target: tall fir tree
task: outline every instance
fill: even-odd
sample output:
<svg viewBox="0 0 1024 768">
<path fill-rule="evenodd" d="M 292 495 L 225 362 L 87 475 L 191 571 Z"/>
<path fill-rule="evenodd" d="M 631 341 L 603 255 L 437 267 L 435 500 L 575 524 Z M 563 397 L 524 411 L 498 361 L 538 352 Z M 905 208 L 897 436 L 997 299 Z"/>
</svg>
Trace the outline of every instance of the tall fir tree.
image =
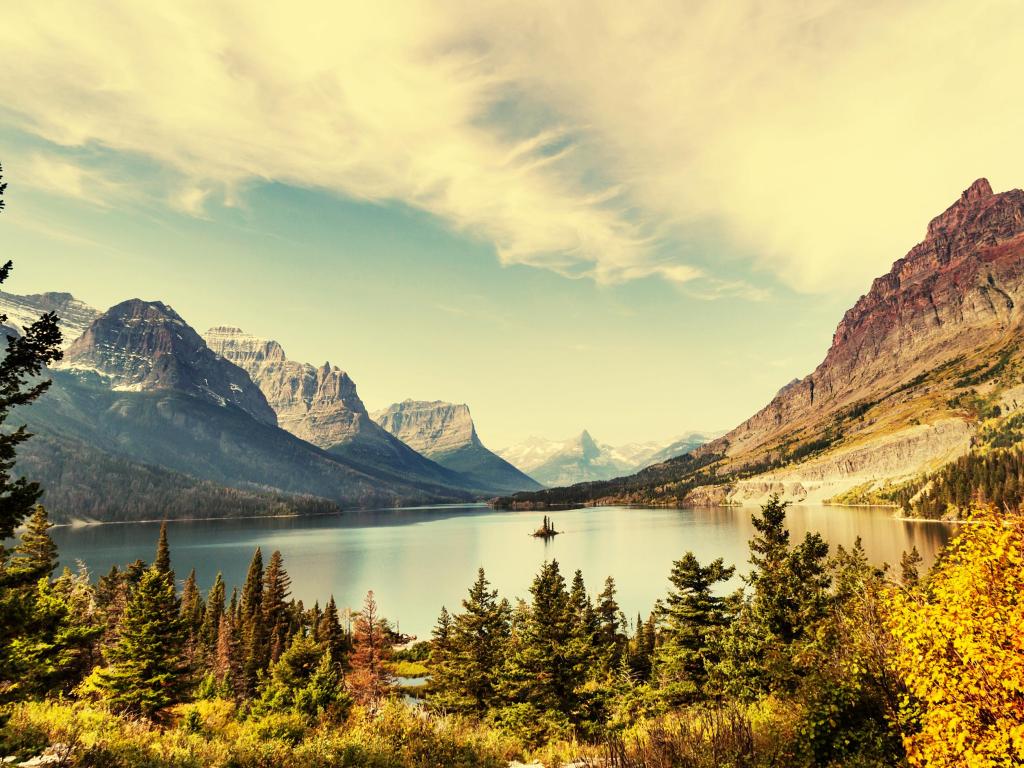
<svg viewBox="0 0 1024 768">
<path fill-rule="evenodd" d="M 218 571 L 213 585 L 209 590 L 205 604 L 202 623 L 199 634 L 200 644 L 202 648 L 204 661 L 209 662 L 217 651 L 217 637 L 221 619 L 225 611 L 225 586 L 222 574 Z"/>
<path fill-rule="evenodd" d="M 195 569 L 193 567 L 184 583 L 181 598 L 181 617 L 187 632 L 186 655 L 192 668 L 197 668 L 202 662 L 202 652 L 200 640 L 200 634 L 202 626 L 204 605 L 196 581 Z"/>
<path fill-rule="evenodd" d="M 182 700 L 189 685 L 187 662 L 184 653 L 186 634 L 174 588 L 165 574 L 153 567 L 147 570 L 131 595 L 123 614 L 117 643 L 106 652 L 107 666 L 96 671 L 95 684 L 103 694 L 105 701 L 116 710 L 153 719 L 158 718 L 162 710 Z"/>
<path fill-rule="evenodd" d="M 155 569 L 169 579 L 172 584 L 174 583 L 174 575 L 171 565 L 170 550 L 167 535 L 167 523 L 165 521 L 161 523 L 158 540 L 156 553 L 153 565 Z"/>
<path fill-rule="evenodd" d="M 43 577 L 49 577 L 58 564 L 58 549 L 48 531 L 53 527 L 48 518 L 45 508 L 37 504 L 28 522 L 14 551 L 14 556 L 7 565 L 5 576 L 8 582 L 12 580 L 28 583 L 34 582 Z"/>
<path fill-rule="evenodd" d="M 598 597 L 595 610 L 597 629 L 595 644 L 602 669 L 606 672 L 619 668 L 627 640 L 625 633 L 626 620 L 616 600 L 616 587 L 614 579 L 610 576 L 606 580 L 602 591 Z"/>
<path fill-rule="evenodd" d="M 275 550 L 272 554 L 265 573 L 263 598 L 261 607 L 263 624 L 267 633 L 266 641 L 268 650 L 267 659 L 269 663 L 277 662 L 284 650 L 290 634 L 290 613 L 287 601 L 290 595 L 290 578 L 285 569 L 280 551 Z"/>
<path fill-rule="evenodd" d="M 434 686 L 438 693 L 437 702 L 448 710 L 485 715 L 495 702 L 497 685 L 509 627 L 511 610 L 507 602 L 499 599 L 497 591 L 491 589 L 484 570 L 480 568 L 476 579 L 462 603 L 463 612 L 450 619 L 446 611 L 442 612 L 441 621 L 450 620 L 450 626 L 446 631 L 443 627 L 438 630 L 447 635 L 447 653 L 442 654 L 441 647 L 436 648 L 438 661 L 442 667 L 442 673 Z"/>
<path fill-rule="evenodd" d="M 725 567 L 722 557 L 703 567 L 692 552 L 687 552 L 681 559 L 674 562 L 670 575 L 671 590 L 659 616 L 663 625 L 663 641 L 657 650 L 655 663 L 658 682 L 675 704 L 697 699 L 702 693 L 710 671 L 720 658 L 721 633 L 729 621 L 725 599 L 715 594 L 715 586 L 733 577 L 734 567 Z"/>
<path fill-rule="evenodd" d="M 269 649 L 267 645 L 268 629 L 264 623 L 262 607 L 264 587 L 264 571 L 261 549 L 257 547 L 252 558 L 238 606 L 239 616 L 237 624 L 242 646 L 242 662 L 241 685 L 247 696 L 254 695 L 260 671 L 264 670 L 269 662 Z"/>
</svg>

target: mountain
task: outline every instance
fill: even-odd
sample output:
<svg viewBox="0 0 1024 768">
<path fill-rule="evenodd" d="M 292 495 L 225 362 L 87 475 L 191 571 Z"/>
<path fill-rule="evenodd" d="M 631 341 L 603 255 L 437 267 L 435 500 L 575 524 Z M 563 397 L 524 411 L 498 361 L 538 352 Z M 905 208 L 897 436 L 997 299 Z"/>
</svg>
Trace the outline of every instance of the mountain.
<svg viewBox="0 0 1024 768">
<path fill-rule="evenodd" d="M 823 361 L 812 373 L 783 387 L 768 405 L 728 433 L 682 457 L 658 464 L 614 483 L 596 483 L 515 500 L 520 504 L 593 503 L 628 500 L 662 503 L 753 503 L 776 491 L 794 500 L 854 499 L 858 495 L 899 484 L 943 466 L 968 453 L 977 441 L 1024 408 L 1024 349 L 1021 344 L 1024 294 L 1024 192 L 1018 189 L 996 195 L 986 179 L 976 180 L 955 203 L 929 223 L 924 239 L 880 277 L 841 319 Z"/>
<path fill-rule="evenodd" d="M 470 500 L 473 494 L 442 484 L 405 477 L 327 452 L 281 429 L 267 400 L 245 371 L 213 352 L 186 322 L 164 303 L 133 300 L 121 303 L 96 318 L 67 351 L 63 362 L 50 371 L 54 384 L 43 398 L 19 415 L 36 435 L 20 456 L 18 469 L 41 481 L 47 492 L 43 502 L 70 505 L 50 510 L 57 521 L 87 516 L 93 519 L 159 519 L 166 516 L 209 517 L 224 509 L 232 515 L 255 509 L 257 514 L 278 514 L 283 507 L 294 512 Z M 165 503 L 172 492 L 183 493 L 191 504 L 176 496 L 170 504 Z M 110 498 L 117 488 L 128 500 Z"/>
<path fill-rule="evenodd" d="M 605 480 L 635 472 L 651 463 L 685 453 L 707 441 L 709 437 L 700 433 L 693 433 L 666 446 L 656 441 L 626 444 L 617 447 L 595 441 L 585 429 L 578 437 L 560 441 L 532 437 L 521 443 L 498 451 L 499 455 L 527 472 L 539 482 L 551 487 L 598 480 Z"/>
<path fill-rule="evenodd" d="M 483 495 L 509 491 L 507 486 L 478 485 L 477 479 L 464 476 L 423 456 L 384 429 L 371 418 L 357 392 L 355 383 L 343 370 L 326 362 L 320 367 L 289 360 L 279 342 L 258 338 L 233 327 L 221 326 L 208 330 L 205 337 L 212 349 L 226 360 L 244 370 L 260 389 L 277 415 L 279 425 L 296 436 L 362 467 L 370 472 L 387 474 L 399 479 L 417 481 Z"/>
<path fill-rule="evenodd" d="M 518 491 L 540 489 L 539 483 L 485 447 L 479 438 L 468 406 L 440 401 L 416 401 L 408 399 L 371 414 L 375 422 L 388 432 L 419 453 L 448 468 L 469 477 L 477 486 L 491 488 L 497 493 L 509 493 Z"/>
<path fill-rule="evenodd" d="M 162 303 L 132 299 L 116 305 L 95 319 L 83 333 L 69 346 L 59 367 L 79 371 L 96 371 L 115 391 L 155 392 L 169 390 L 187 393 L 220 405 L 233 404 L 260 422 L 276 425 L 277 417 L 260 390 L 245 372 L 212 351 L 198 334 L 170 307 Z"/>
<path fill-rule="evenodd" d="M 8 318 L 6 322 L 1 328 L 5 328 L 14 335 L 21 336 L 24 328 L 34 322 L 43 314 L 49 312 L 56 312 L 63 335 L 62 349 L 65 349 L 82 334 L 99 314 L 97 310 L 76 299 L 69 293 L 59 292 L 25 295 L 16 295 L 0 291 L 0 313 L 6 314 Z"/>
</svg>

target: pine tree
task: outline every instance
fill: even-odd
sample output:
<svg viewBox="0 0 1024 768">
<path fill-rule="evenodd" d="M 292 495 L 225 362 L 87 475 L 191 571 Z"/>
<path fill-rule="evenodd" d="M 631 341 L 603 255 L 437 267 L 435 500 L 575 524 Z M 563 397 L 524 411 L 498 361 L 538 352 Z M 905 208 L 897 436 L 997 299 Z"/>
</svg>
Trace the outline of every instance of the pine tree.
<svg viewBox="0 0 1024 768">
<path fill-rule="evenodd" d="M 200 644 L 204 658 L 207 662 L 214 657 L 217 648 L 218 634 L 221 619 L 225 611 L 225 586 L 222 575 L 219 571 L 212 586 L 209 590 L 203 614 L 203 619 L 199 634 Z"/>
<path fill-rule="evenodd" d="M 276 549 L 272 554 L 265 576 L 265 586 L 262 601 L 262 620 L 268 635 L 267 639 L 268 651 L 267 657 L 270 663 L 276 662 L 285 648 L 289 635 L 290 617 L 286 601 L 290 594 L 290 578 L 284 568 L 282 555 Z"/>
<path fill-rule="evenodd" d="M 158 541 L 155 559 L 153 564 L 155 569 L 166 577 L 173 585 L 174 581 L 174 574 L 171 566 L 170 551 L 167 536 L 167 524 L 165 520 L 161 524 Z"/>
<path fill-rule="evenodd" d="M 587 653 L 574 632 L 574 623 L 568 591 L 556 560 L 543 565 L 530 588 L 532 600 L 528 609 L 524 610 L 515 643 L 511 644 L 502 676 L 500 693 L 507 704 L 500 718 L 525 739 L 534 743 L 556 734 L 564 735 L 578 721 L 579 688 L 585 680 Z"/>
<path fill-rule="evenodd" d="M 707 680 L 709 671 L 717 662 L 720 655 L 718 635 L 728 622 L 724 599 L 714 594 L 715 585 L 731 578 L 736 569 L 725 566 L 721 557 L 707 566 L 702 566 L 692 552 L 688 552 L 679 560 L 674 562 L 670 576 L 671 589 L 667 601 L 659 614 L 664 625 L 662 645 L 657 649 L 655 664 L 658 679 L 671 699 L 678 703 L 696 698 L 701 692 Z"/>
<path fill-rule="evenodd" d="M 334 596 L 331 595 L 323 612 L 316 618 L 315 629 L 315 635 L 316 639 L 330 649 L 333 658 L 339 663 L 344 663 L 345 659 L 350 648 L 349 637 L 340 624 L 338 612 Z"/>
<path fill-rule="evenodd" d="M 201 653 L 200 634 L 203 618 L 203 605 L 196 581 L 195 569 L 192 569 L 184 584 L 181 599 L 181 617 L 187 632 L 186 654 L 190 664 L 193 668 L 199 666 Z"/>
<path fill-rule="evenodd" d="M 386 665 L 390 655 L 390 646 L 388 642 L 385 621 L 378 616 L 378 609 L 372 590 L 365 598 L 362 610 L 357 614 L 353 635 L 353 648 L 350 658 L 351 670 L 347 678 L 348 685 L 356 702 L 373 709 L 386 694 L 392 683 L 392 678 Z"/>
<path fill-rule="evenodd" d="M 450 628 L 440 627 L 436 630 L 446 636 L 445 644 L 435 647 L 435 654 L 443 672 L 433 685 L 439 694 L 437 701 L 447 709 L 484 715 L 494 704 L 499 673 L 509 627 L 511 610 L 507 602 L 498 598 L 498 593 L 490 588 L 484 569 L 480 567 L 476 580 L 469 590 L 467 598 L 462 601 L 463 612 L 450 619 L 446 610 L 442 612 L 441 621 L 450 621 Z"/>
<path fill-rule="evenodd" d="M 338 667 L 332 658 L 329 650 L 308 635 L 300 633 L 293 638 L 279 660 L 272 665 L 266 682 L 262 689 L 260 699 L 255 708 L 256 713 L 277 712 L 293 712 L 311 719 L 328 714 L 334 720 L 344 715 L 350 702 L 341 685 Z"/>
<path fill-rule="evenodd" d="M 598 597 L 596 612 L 597 631 L 595 643 L 602 668 L 607 671 L 616 669 L 620 666 L 627 638 L 624 633 L 625 619 L 616 600 L 616 586 L 613 578 L 609 576 L 605 581 L 604 588 Z"/>
<path fill-rule="evenodd" d="M 242 675 L 242 688 L 249 697 L 255 692 L 259 673 L 264 670 L 269 662 L 269 649 L 267 645 L 268 628 L 264 624 L 262 606 L 264 588 L 263 573 L 263 563 L 261 549 L 257 548 L 251 561 L 239 604 L 239 614 L 238 629 L 243 650 Z"/>
<path fill-rule="evenodd" d="M 50 388 L 51 380 L 38 380 L 45 366 L 62 358 L 60 347 L 62 338 L 56 314 L 50 311 L 25 328 L 22 337 L 7 336 L 6 354 L 0 360 L 0 427 L 5 424 L 14 408 L 32 403 Z M 0 541 L 11 538 L 18 525 L 30 514 L 42 491 L 38 483 L 12 476 L 18 447 L 31 437 L 24 425 L 8 432 L 0 430 Z M 0 269 L 0 283 L 5 282 L 14 266 L 9 260 Z M 8 317 L 0 312 L 0 324 L 6 323 Z"/>
<path fill-rule="evenodd" d="M 117 642 L 106 654 L 108 665 L 96 673 L 96 685 L 103 692 L 105 701 L 118 711 L 154 718 L 165 708 L 182 700 L 188 685 L 187 664 L 184 654 L 186 633 L 180 615 L 179 604 L 172 585 L 165 575 L 154 567 L 146 571 L 127 604 L 122 619 Z"/>
<path fill-rule="evenodd" d="M 920 580 L 920 573 L 919 569 L 923 560 L 915 544 L 909 552 L 903 552 L 900 563 L 902 583 L 908 587 L 916 586 Z"/>
<path fill-rule="evenodd" d="M 6 581 L 18 581 L 22 583 L 32 583 L 51 574 L 58 562 L 57 546 L 49 535 L 49 530 L 53 527 L 48 519 L 46 511 L 42 505 L 37 505 L 15 549 L 15 555 L 8 564 L 4 575 Z"/>
</svg>

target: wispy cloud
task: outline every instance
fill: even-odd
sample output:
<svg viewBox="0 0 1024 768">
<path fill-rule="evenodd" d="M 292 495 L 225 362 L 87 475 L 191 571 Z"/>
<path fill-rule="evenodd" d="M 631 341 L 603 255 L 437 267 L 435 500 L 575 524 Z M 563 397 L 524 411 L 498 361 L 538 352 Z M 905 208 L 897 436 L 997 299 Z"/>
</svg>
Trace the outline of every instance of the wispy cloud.
<svg viewBox="0 0 1024 768">
<path fill-rule="evenodd" d="M 847 3 L 832 0 L 696 2 L 674 7 L 658 2 L 473 3 L 450 1 L 256 7 L 249 3 L 158 2 L 142 4 L 79 1 L 18 4 L 5 10 L 0 39 L 6 57 L 0 99 L 20 128 L 61 146 L 94 145 L 155 160 L 178 176 L 165 200 L 179 210 L 201 216 L 211 200 L 235 205 L 247 183 L 272 180 L 366 200 L 397 200 L 432 213 L 459 230 L 493 243 L 501 260 L 609 283 L 655 275 L 712 297 L 755 294 L 726 280 L 714 284 L 714 265 L 691 265 L 682 251 L 665 261 L 664 233 L 697 222 L 718 221 L 760 269 L 803 291 L 861 284 L 912 245 L 928 218 L 978 175 L 997 172 L 996 187 L 1024 180 L 1024 155 L 1015 151 L 1024 122 L 1024 105 L 1011 97 L 1024 55 L 1024 6 L 998 0 L 967 4 L 955 0 Z M 73 168 L 50 164 L 38 182 L 64 194 L 82 195 L 90 186 Z"/>
</svg>

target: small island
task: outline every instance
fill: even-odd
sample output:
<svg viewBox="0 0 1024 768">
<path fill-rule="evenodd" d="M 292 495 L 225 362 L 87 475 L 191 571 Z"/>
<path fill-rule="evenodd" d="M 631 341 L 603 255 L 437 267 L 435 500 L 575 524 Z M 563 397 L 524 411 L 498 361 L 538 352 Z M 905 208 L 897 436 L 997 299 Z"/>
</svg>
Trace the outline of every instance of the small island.
<svg viewBox="0 0 1024 768">
<path fill-rule="evenodd" d="M 535 531 L 532 536 L 545 539 L 546 540 L 555 536 L 559 533 L 554 527 L 550 517 L 546 515 L 543 518 L 542 526 Z"/>
</svg>

